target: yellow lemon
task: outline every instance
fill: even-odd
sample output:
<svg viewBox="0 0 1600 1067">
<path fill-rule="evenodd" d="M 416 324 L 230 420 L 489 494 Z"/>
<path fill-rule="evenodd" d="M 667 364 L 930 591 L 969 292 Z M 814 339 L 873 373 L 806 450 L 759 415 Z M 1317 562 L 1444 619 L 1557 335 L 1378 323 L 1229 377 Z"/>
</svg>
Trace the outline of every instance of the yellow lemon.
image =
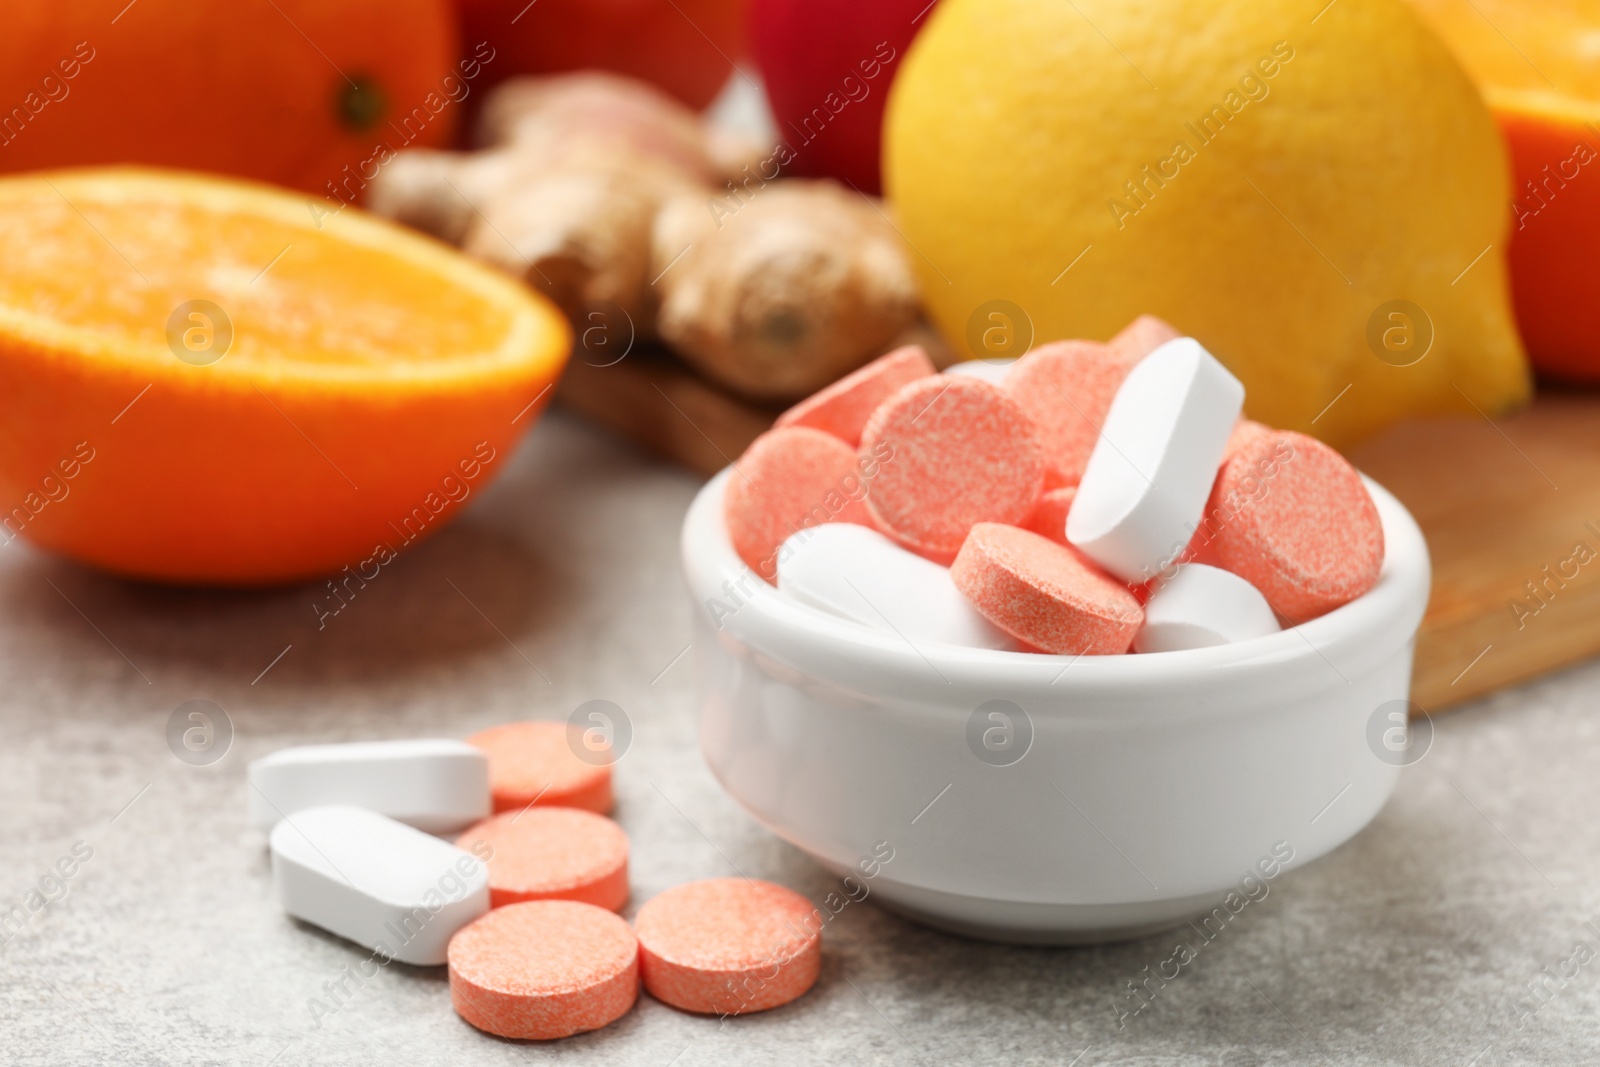
<svg viewBox="0 0 1600 1067">
<path fill-rule="evenodd" d="M 906 58 L 888 105 L 885 154 L 886 182 L 898 222 L 915 254 L 927 303 L 940 328 L 956 341 L 1008 337 L 999 322 L 1038 339 L 1109 336 L 1139 313 L 1155 313 L 1202 340 L 1245 382 L 1252 417 L 1345 443 L 1410 413 L 1504 409 L 1527 398 L 1526 360 L 1509 309 L 1504 252 L 1510 218 L 1507 159 L 1484 102 L 1444 47 L 1399 0 L 1261 0 L 1229 5 L 1180 0 L 943 0 Z"/>
</svg>

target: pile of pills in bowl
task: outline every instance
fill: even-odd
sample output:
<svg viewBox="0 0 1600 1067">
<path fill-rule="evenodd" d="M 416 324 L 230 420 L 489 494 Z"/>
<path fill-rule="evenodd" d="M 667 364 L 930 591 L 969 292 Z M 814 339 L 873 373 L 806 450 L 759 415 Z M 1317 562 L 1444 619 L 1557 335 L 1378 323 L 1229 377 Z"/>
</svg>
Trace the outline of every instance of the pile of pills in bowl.
<svg viewBox="0 0 1600 1067">
<path fill-rule="evenodd" d="M 371 950 L 375 964 L 447 965 L 451 1002 L 462 1019 L 488 1033 L 514 1039 L 552 1039 L 601 1028 L 630 1010 L 641 986 L 658 1000 L 682 1010 L 723 1016 L 778 1007 L 806 993 L 819 975 L 821 924 L 810 901 L 783 886 L 749 879 L 712 879 L 675 886 L 643 904 L 632 926 L 617 913 L 629 900 L 627 835 L 607 814 L 612 808 L 611 764 L 580 760 L 572 744 L 577 728 L 558 722 L 516 722 L 486 730 L 466 740 L 423 739 L 303 746 L 277 751 L 248 765 L 250 822 L 268 833 L 273 881 L 285 912 Z"/>
<path fill-rule="evenodd" d="M 1313 438 L 1243 419 L 1244 386 L 1199 343 L 1152 316 L 1141 316 L 1109 342 L 1063 341 L 1042 345 L 1009 365 L 990 360 L 958 364 L 941 373 L 915 345 L 889 353 L 791 408 L 734 463 L 723 496 L 729 542 L 745 564 L 793 600 L 911 641 L 1070 655 L 1176 651 L 1249 640 L 1313 618 L 1361 596 L 1377 582 L 1385 553 L 1379 513 L 1358 472 L 1336 452 Z"/>
</svg>

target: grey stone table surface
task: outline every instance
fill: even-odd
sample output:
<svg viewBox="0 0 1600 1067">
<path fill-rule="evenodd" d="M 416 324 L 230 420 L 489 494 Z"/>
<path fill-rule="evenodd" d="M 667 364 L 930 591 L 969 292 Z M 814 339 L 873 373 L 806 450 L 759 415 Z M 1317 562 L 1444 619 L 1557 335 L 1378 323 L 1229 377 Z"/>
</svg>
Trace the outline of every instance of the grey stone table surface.
<svg viewBox="0 0 1600 1067">
<path fill-rule="evenodd" d="M 1366 832 L 1329 856 L 1281 877 L 1138 1014 L 1118 1020 L 1128 985 L 1172 953 L 1172 936 L 1075 950 L 984 945 L 922 928 L 863 902 L 829 923 L 819 984 L 787 1008 L 726 1021 L 681 1014 L 648 998 L 606 1030 L 551 1044 L 509 1043 L 480 1034 L 453 1015 L 443 969 L 391 965 L 345 986 L 326 1015 L 312 1006 L 368 953 L 284 917 L 273 898 L 262 836 L 245 825 L 245 762 L 288 743 L 466 733 L 517 717 L 561 717 L 590 697 L 614 700 L 633 720 L 635 743 L 617 767 L 617 817 L 631 836 L 633 905 L 678 882 L 740 871 L 786 883 L 820 902 L 832 877 L 752 822 L 713 781 L 696 748 L 687 604 L 676 559 L 677 526 L 698 482 L 556 412 L 538 425 L 505 473 L 453 526 L 399 558 L 318 629 L 315 585 L 250 593 L 180 590 L 121 582 L 15 544 L 0 550 L 0 913 L 40 892 L 56 899 L 0 933 L 0 1063 L 424 1064 L 605 1063 L 684 1067 L 712 1064 L 1414 1064 L 1595 1063 L 1600 1057 L 1600 775 L 1600 666 L 1583 666 L 1441 717 L 1428 757 L 1404 771 L 1396 796 Z M 169 714 L 195 698 L 224 708 L 236 732 L 226 756 L 204 767 L 179 762 L 165 740 Z"/>
</svg>

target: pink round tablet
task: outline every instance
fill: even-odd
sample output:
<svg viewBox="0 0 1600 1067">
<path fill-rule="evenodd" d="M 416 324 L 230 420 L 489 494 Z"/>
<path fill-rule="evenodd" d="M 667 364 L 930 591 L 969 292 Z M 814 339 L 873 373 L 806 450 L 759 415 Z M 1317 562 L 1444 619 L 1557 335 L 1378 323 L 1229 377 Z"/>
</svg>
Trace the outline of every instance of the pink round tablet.
<svg viewBox="0 0 1600 1067">
<path fill-rule="evenodd" d="M 991 523 L 975 524 L 949 572 L 956 585 L 982 615 L 1018 640 L 1051 654 L 1125 654 L 1143 620 L 1142 607 L 1129 589 L 1101 571 L 1076 550 L 1017 527 Z"/>
<path fill-rule="evenodd" d="M 810 427 L 793 426 L 771 430 L 757 438 L 734 465 L 724 495 L 724 517 L 731 543 L 742 560 L 767 582 L 775 582 L 777 553 L 784 540 L 796 531 L 829 522 L 852 522 L 872 526 L 872 520 L 865 503 L 867 480 L 877 468 L 837 437 Z"/>
<path fill-rule="evenodd" d="M 1177 329 L 1157 316 L 1144 314 L 1137 317 L 1107 343 L 1119 357 L 1135 363 L 1164 343 L 1183 336 Z"/>
<path fill-rule="evenodd" d="M 631 927 L 619 916 L 590 904 L 560 900 L 538 900 L 496 908 L 454 934 L 448 944 L 448 978 L 453 1007 L 464 1020 L 479 1029 L 505 1038 L 548 1040 L 597 1029 L 623 1016 L 636 1001 L 639 987 L 638 944 Z"/>
<path fill-rule="evenodd" d="M 860 453 L 863 463 L 873 459 L 879 464 L 866 505 L 883 530 L 910 549 L 946 565 L 955 557 L 973 524 L 981 522 L 1021 523 L 1030 515 L 1043 488 L 1043 463 L 1031 420 L 1020 405 L 998 387 L 972 377 L 941 375 L 917 381 L 900 389 L 873 414 L 862 434 Z"/>
<path fill-rule="evenodd" d="M 1216 554 L 1214 542 L 1217 533 L 1226 520 L 1226 514 L 1214 513 L 1209 503 L 1207 508 L 1183 552 L 1171 560 L 1162 568 L 1163 580 L 1170 580 L 1179 564 L 1194 562 L 1221 567 L 1221 563 Z M 1225 445 L 1218 471 L 1219 475 L 1232 457 L 1247 446 L 1274 432 L 1270 426 L 1241 417 L 1235 425 Z"/>
<path fill-rule="evenodd" d="M 658 999 L 686 1011 L 725 1015 L 767 1010 L 795 1000 L 813 985 L 820 971 L 822 919 L 816 907 L 798 893 L 773 883 L 741 878 L 718 878 L 678 885 L 652 898 L 641 907 L 634 922 L 640 946 L 640 976 L 645 989 Z"/>
<path fill-rule="evenodd" d="M 1074 486 L 1079 482 L 1116 392 L 1136 360 L 1125 358 L 1106 345 L 1085 341 L 1059 341 L 1040 346 L 1019 359 L 1008 372 L 1004 386 L 1009 395 L 1021 405 L 1035 425 L 1045 464 L 1047 488 Z"/>
<path fill-rule="evenodd" d="M 1224 448 L 1221 466 L 1225 466 L 1228 460 L 1245 447 L 1255 442 L 1263 436 L 1271 433 L 1273 429 L 1264 424 L 1245 418 L 1240 418 L 1234 427 Z"/>
<path fill-rule="evenodd" d="M 1356 470 L 1332 448 L 1304 434 L 1272 430 L 1244 446 L 1223 466 L 1207 508 L 1207 520 L 1217 524 L 1213 545 L 1219 564 L 1255 585 L 1278 613 L 1294 623 L 1313 618 L 1360 596 L 1377 582 L 1384 558 L 1383 530 L 1376 506 Z"/>
<path fill-rule="evenodd" d="M 1028 520 L 1023 524 L 1025 528 L 1063 545 L 1067 544 L 1065 530 L 1066 518 L 1076 494 L 1076 487 L 1063 487 L 1049 490 L 1042 494 Z"/>
<path fill-rule="evenodd" d="M 902 387 L 918 379 L 935 375 L 937 370 L 920 345 L 909 345 L 887 353 L 796 404 L 777 418 L 775 427 L 806 426 L 832 434 L 854 447 L 859 444 L 862 430 L 876 408 Z"/>
<path fill-rule="evenodd" d="M 591 763 L 576 754 L 586 749 L 581 730 L 566 722 L 536 720 L 506 723 L 486 729 L 467 737 L 467 742 L 485 751 L 488 759 L 489 780 L 494 812 L 519 811 L 535 804 L 584 808 L 604 815 L 613 808 L 612 769 L 609 762 Z"/>
<path fill-rule="evenodd" d="M 621 827 L 605 816 L 576 808 L 540 807 L 493 815 L 460 834 L 455 843 L 458 848 L 481 855 L 486 854 L 491 907 L 497 908 L 522 901 L 553 899 L 579 901 L 617 912 L 628 899 L 628 839 Z"/>
</svg>

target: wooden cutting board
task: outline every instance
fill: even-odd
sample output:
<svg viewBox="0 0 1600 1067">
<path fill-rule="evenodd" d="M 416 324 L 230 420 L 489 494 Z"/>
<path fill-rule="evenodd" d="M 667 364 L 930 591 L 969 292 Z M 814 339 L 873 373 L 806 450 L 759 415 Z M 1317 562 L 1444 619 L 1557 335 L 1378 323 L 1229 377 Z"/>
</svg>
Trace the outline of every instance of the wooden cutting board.
<svg viewBox="0 0 1600 1067">
<path fill-rule="evenodd" d="M 1600 653 L 1600 394 L 1545 391 L 1524 412 L 1495 422 L 1481 416 L 1401 424 L 1352 452 L 1351 460 L 1406 503 L 1427 536 L 1434 567 L 1433 592 L 1419 638 L 1414 679 L 1415 700 L 1428 710 L 1445 707 Z"/>
<path fill-rule="evenodd" d="M 1434 566 L 1433 594 L 1418 640 L 1413 699 L 1431 712 L 1600 653 L 1600 395 L 1545 391 L 1533 405 L 1516 416 L 1496 421 L 1477 417 L 1405 423 L 1354 450 L 1351 459 L 1408 505 L 1428 538 Z M 709 476 L 729 463 L 783 408 L 755 406 L 704 381 L 662 350 L 643 350 L 605 368 L 573 360 L 556 395 L 566 405 L 644 447 Z"/>
</svg>

